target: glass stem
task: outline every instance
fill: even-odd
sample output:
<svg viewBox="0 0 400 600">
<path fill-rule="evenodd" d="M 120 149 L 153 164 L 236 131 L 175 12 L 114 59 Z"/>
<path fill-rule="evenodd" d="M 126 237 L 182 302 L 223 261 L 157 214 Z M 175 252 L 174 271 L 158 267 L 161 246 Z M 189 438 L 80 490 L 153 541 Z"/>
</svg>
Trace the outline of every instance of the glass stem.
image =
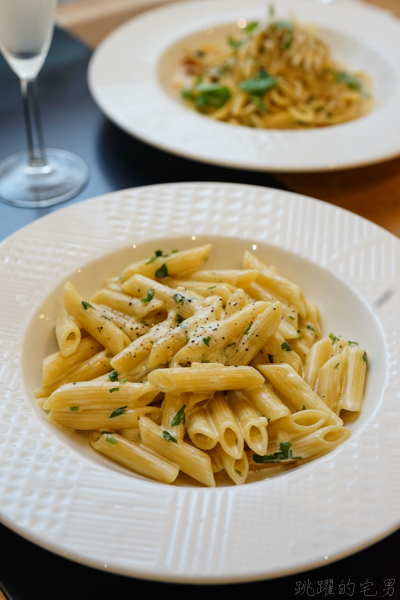
<svg viewBox="0 0 400 600">
<path fill-rule="evenodd" d="M 32 79 L 21 79 L 21 87 L 23 102 L 23 107 L 26 129 L 29 154 L 29 167 L 43 167 L 47 165 L 44 149 L 44 140 L 42 130 L 39 108 L 37 88 L 37 78 Z"/>
</svg>

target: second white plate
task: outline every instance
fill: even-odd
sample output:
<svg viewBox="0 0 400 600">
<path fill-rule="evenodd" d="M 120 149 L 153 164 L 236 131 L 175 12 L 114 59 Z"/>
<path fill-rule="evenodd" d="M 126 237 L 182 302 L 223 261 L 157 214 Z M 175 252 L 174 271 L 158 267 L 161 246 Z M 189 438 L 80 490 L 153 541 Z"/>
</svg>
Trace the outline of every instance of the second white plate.
<svg viewBox="0 0 400 600">
<path fill-rule="evenodd" d="M 242 18 L 251 21 L 263 19 L 267 8 L 264 0 L 202 0 L 194 2 L 182 2 L 152 11 L 128 22 L 111 34 L 96 50 L 89 67 L 89 85 L 95 100 L 106 115 L 128 133 L 159 148 L 182 156 L 217 165 L 263 171 L 314 171 L 346 168 L 374 163 L 394 157 L 400 153 L 400 121 L 397 114 L 400 101 L 400 22 L 389 14 L 354 0 L 339 0 L 329 5 L 310 0 L 279 0 L 276 7 L 278 17 L 287 17 L 294 13 L 300 22 L 315 24 L 332 49 L 334 57 L 352 70 L 362 70 L 369 74 L 373 82 L 373 90 L 376 106 L 370 114 L 345 124 L 311 130 L 258 130 L 214 121 L 187 108 L 172 93 L 169 84 L 185 49 L 192 48 L 201 41 L 223 35 Z"/>
</svg>

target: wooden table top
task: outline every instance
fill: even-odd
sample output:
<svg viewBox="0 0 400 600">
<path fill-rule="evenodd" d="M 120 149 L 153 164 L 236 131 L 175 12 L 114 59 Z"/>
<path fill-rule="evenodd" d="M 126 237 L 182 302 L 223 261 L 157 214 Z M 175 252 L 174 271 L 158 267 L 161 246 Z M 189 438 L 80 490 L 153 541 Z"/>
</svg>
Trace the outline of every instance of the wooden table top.
<svg viewBox="0 0 400 600">
<path fill-rule="evenodd" d="M 374 165 L 346 170 L 315 173 L 280 173 L 273 175 L 292 191 L 324 200 L 360 215 L 376 223 L 400 237 L 400 157 Z M 58 8 L 58 24 L 93 48 L 97 46 L 104 37 L 119 25 L 141 12 L 164 4 L 182 0 L 82 0 L 62 5 Z M 390 11 L 400 19 L 400 0 L 361 0 L 368 3 Z"/>
</svg>

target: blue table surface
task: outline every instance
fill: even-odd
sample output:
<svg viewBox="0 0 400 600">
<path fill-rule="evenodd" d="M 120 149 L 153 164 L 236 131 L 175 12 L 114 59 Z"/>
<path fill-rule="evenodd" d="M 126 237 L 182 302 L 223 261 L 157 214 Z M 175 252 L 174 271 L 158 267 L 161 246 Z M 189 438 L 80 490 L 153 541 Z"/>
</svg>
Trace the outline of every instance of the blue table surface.
<svg viewBox="0 0 400 600">
<path fill-rule="evenodd" d="M 171 155 L 151 147 L 125 134 L 105 118 L 92 100 L 87 86 L 86 75 L 91 51 L 67 33 L 56 29 L 49 55 L 39 78 L 41 108 L 46 144 L 50 147 L 62 148 L 77 153 L 87 162 L 90 172 L 90 180 L 86 188 L 75 198 L 58 206 L 45 209 L 31 209 L 17 208 L 0 203 L 0 241 L 29 223 L 61 207 L 106 193 L 135 186 L 180 181 L 212 181 L 245 183 L 284 189 L 270 174 L 228 169 L 199 163 Z M 211 599 L 219 597 L 227 587 L 229 592 L 283 600 L 307 596 L 355 598 L 382 597 L 400 599 L 400 530 L 370 547 L 349 557 L 323 567 L 287 577 L 253 583 L 219 586 L 194 586 L 157 583 L 125 577 L 95 570 L 72 562 L 49 552 L 24 539 L 2 524 L 0 512 L 0 588 L 6 596 L 16 600 L 70 600 L 125 597 L 138 593 L 157 597 L 205 594 Z M 26 147 L 19 82 L 4 60 L 0 57 L 0 159 Z"/>
</svg>

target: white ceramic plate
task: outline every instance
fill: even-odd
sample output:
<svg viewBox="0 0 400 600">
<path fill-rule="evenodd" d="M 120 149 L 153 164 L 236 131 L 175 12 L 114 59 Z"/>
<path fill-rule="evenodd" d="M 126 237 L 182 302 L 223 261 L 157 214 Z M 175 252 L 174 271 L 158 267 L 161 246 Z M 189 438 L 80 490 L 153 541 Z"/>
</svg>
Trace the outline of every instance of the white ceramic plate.
<svg viewBox="0 0 400 600">
<path fill-rule="evenodd" d="M 89 565 L 133 576 L 175 582 L 234 582 L 273 577 L 305 570 L 353 553 L 398 528 L 400 520 L 400 396 L 399 387 L 400 289 L 400 240 L 371 223 L 334 206 L 291 193 L 265 188 L 227 184 L 190 183 L 154 186 L 125 190 L 70 206 L 34 222 L 3 242 L 0 247 L 0 513 L 2 522 L 29 539 L 64 556 Z M 370 362 L 363 412 L 350 424 L 354 435 L 332 453 L 275 478 L 242 486 L 210 488 L 160 485 L 119 467 L 96 454 L 79 435 L 54 427 L 35 403 L 32 390 L 40 384 L 42 358 L 55 350 L 54 322 L 61 309 L 63 283 L 70 279 L 84 295 L 94 293 L 108 276 L 117 274 L 125 264 L 153 253 L 154 249 L 185 248 L 211 240 L 214 245 L 210 266 L 239 267 L 244 248 L 251 250 L 301 285 L 306 295 L 321 308 L 324 333 L 344 334 L 367 349 Z"/>
<path fill-rule="evenodd" d="M 167 151 L 204 162 L 237 168 L 272 171 L 313 171 L 354 167 L 388 159 L 400 154 L 400 121 L 397 116 L 400 103 L 400 21 L 380 10 L 354 0 L 337 0 L 331 4 L 322 4 L 315 0 L 280 0 L 275 4 L 278 16 L 288 17 L 293 11 L 301 22 L 317 24 L 323 38 L 329 43 L 336 59 L 350 68 L 367 72 L 372 77 L 376 106 L 370 114 L 345 124 L 305 131 L 258 130 L 214 121 L 187 108 L 171 90 L 170 81 L 185 50 L 205 40 L 226 40 L 226 34 L 234 29 L 239 18 L 244 18 L 249 22 L 265 17 L 266 0 L 202 0 L 195 2 L 182 2 L 152 11 L 128 22 L 111 34 L 94 53 L 89 69 L 89 85 L 95 100 L 109 118 L 127 132 L 150 144 Z"/>
</svg>

